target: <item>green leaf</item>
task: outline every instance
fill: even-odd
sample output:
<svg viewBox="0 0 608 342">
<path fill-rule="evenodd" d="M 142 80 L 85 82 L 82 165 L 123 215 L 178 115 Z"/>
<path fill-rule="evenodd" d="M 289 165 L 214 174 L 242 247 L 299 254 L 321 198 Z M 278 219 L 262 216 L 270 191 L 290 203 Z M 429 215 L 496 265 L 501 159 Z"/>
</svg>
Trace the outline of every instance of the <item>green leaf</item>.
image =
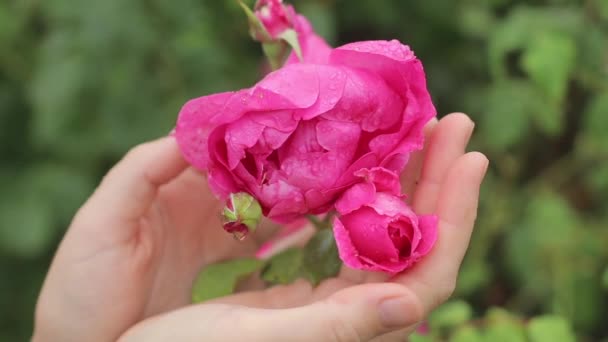
<svg viewBox="0 0 608 342">
<path fill-rule="evenodd" d="M 567 87 L 570 74 L 575 65 L 576 59 L 576 45 L 573 39 L 560 33 L 552 32 L 544 32 L 536 34 L 529 44 L 522 57 L 522 67 L 536 84 L 553 103 L 561 103 Z"/>
<path fill-rule="evenodd" d="M 434 311 L 429 318 L 429 324 L 432 329 L 448 329 L 453 328 L 468 321 L 472 316 L 472 310 L 469 304 L 460 300 L 451 301 L 441 306 Z"/>
<path fill-rule="evenodd" d="M 339 272 L 342 265 L 338 252 L 333 233 L 331 229 L 323 229 L 318 231 L 306 245 L 303 252 L 302 269 L 302 275 L 314 285 L 318 285 L 322 280 L 336 276 Z"/>
<path fill-rule="evenodd" d="M 200 272 L 195 281 L 192 292 L 192 302 L 196 303 L 228 295 L 234 291 L 239 280 L 251 274 L 261 268 L 264 262 L 260 260 L 250 258 L 248 259 L 238 259 L 210 265 L 206 267 Z"/>
<path fill-rule="evenodd" d="M 5 196 L 0 199 L 0 249 L 13 255 L 23 257 L 34 257 L 43 253 L 49 246 L 54 236 L 53 223 L 53 213 L 49 204 L 37 193 L 25 189 L 21 189 L 22 192 L 9 192 L 12 196 Z"/>
<path fill-rule="evenodd" d="M 603 271 L 602 281 L 602 285 L 607 291 L 608 289 L 608 266 L 604 272 Z"/>
<path fill-rule="evenodd" d="M 528 131 L 528 120 L 544 106 L 539 102 L 539 98 L 535 95 L 535 91 L 528 82 L 516 81 L 504 81 L 496 84 L 490 88 L 484 99 L 486 104 L 486 112 L 482 119 L 481 128 L 481 133 L 490 148 L 501 151 L 522 142 Z"/>
<path fill-rule="evenodd" d="M 598 93 L 592 100 L 584 114 L 583 123 L 583 130 L 581 139 L 577 142 L 578 144 L 577 148 L 579 153 L 590 157 L 594 157 L 608 154 L 608 134 L 606 134 L 606 127 L 608 127 L 608 91 L 602 93 Z"/>
<path fill-rule="evenodd" d="M 423 335 L 416 333 L 412 333 L 406 340 L 405 338 L 405 333 L 404 336 L 404 340 L 411 342 L 431 342 L 435 341 L 433 339 L 430 335 Z"/>
<path fill-rule="evenodd" d="M 572 342 L 576 341 L 574 334 L 568 322 L 563 317 L 557 316 L 542 316 L 532 319 L 528 325 L 527 331 L 531 342 L 552 342 L 556 341 L 565 342 Z"/>
<path fill-rule="evenodd" d="M 466 325 L 459 328 L 453 333 L 449 339 L 449 342 L 484 342 L 482 335 L 479 330 L 474 327 L 470 325 Z"/>
<path fill-rule="evenodd" d="M 301 269 L 303 257 L 303 253 L 302 249 L 296 248 L 290 248 L 272 257 L 262 271 L 261 276 L 263 280 L 272 284 L 289 284 L 298 278 Z"/>
<path fill-rule="evenodd" d="M 492 308 L 485 314 L 486 325 L 484 332 L 484 341 L 501 342 L 526 342 L 524 326 L 522 321 L 514 315 L 506 310 L 501 308 Z"/>
<path fill-rule="evenodd" d="M 507 75 L 506 56 L 511 52 L 524 50 L 528 47 L 532 46 L 530 42 L 534 38 L 536 33 L 545 32 L 553 32 L 565 34 L 572 36 L 576 35 L 582 26 L 583 21 L 583 17 L 579 11 L 573 11 L 566 8 L 537 8 L 521 6 L 509 12 L 509 16 L 498 25 L 492 33 L 488 43 L 490 69 L 493 76 L 498 79 L 504 79 Z"/>
</svg>

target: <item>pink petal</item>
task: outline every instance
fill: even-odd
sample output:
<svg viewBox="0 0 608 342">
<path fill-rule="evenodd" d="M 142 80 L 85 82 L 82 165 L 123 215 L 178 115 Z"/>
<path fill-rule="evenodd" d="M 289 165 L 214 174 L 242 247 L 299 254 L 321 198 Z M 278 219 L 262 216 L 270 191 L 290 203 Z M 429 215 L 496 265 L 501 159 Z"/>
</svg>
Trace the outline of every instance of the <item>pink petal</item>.
<svg viewBox="0 0 608 342">
<path fill-rule="evenodd" d="M 333 66 L 323 65 L 308 65 L 312 68 L 315 68 L 318 76 L 319 97 L 317 101 L 314 105 L 296 112 L 295 115 L 296 119 L 310 120 L 328 111 L 333 109 L 343 96 L 347 77 L 347 73 L 342 68 Z"/>
<path fill-rule="evenodd" d="M 338 250 L 340 258 L 346 265 L 352 268 L 357 269 L 368 269 L 369 265 L 364 265 L 359 258 L 359 254 L 357 250 L 354 246 L 350 237 L 349 233 L 344 226 L 340 219 L 337 216 L 333 221 L 333 228 L 334 236 Z"/>
<path fill-rule="evenodd" d="M 360 69 L 344 68 L 347 77 L 343 94 L 336 106 L 330 111 L 323 116 L 332 120 L 353 122 L 359 124 L 364 131 L 371 132 L 378 130 L 384 130 L 393 126 L 399 122 L 404 108 L 404 104 L 399 94 L 395 93 L 378 75 Z"/>
<path fill-rule="evenodd" d="M 355 175 L 364 178 L 368 182 L 375 184 L 376 191 L 381 192 L 385 192 L 397 196 L 401 197 L 401 185 L 399 177 L 396 173 L 392 171 L 382 167 L 376 167 L 369 169 L 362 169 L 355 173 Z"/>
<path fill-rule="evenodd" d="M 261 137 L 265 127 L 253 121 L 248 117 L 242 117 L 242 118 L 229 124 L 226 130 L 225 139 L 227 149 L 228 165 L 229 169 L 234 169 L 239 162 L 245 157 L 245 150 L 255 145 Z"/>
<path fill-rule="evenodd" d="M 422 215 L 418 217 L 418 226 L 421 233 L 422 237 L 418 246 L 414 251 L 419 257 L 426 255 L 430 251 L 434 245 L 437 239 L 438 235 L 438 217 L 435 215 Z"/>
<path fill-rule="evenodd" d="M 360 183 L 353 186 L 343 193 L 343 194 L 337 202 L 336 200 L 335 206 L 336 210 L 342 215 L 344 215 L 358 209 L 367 204 L 374 202 L 376 193 L 376 190 L 373 184 L 365 182 L 367 183 Z"/>
<path fill-rule="evenodd" d="M 362 69 L 377 73 L 383 79 L 394 89 L 399 93 L 406 90 L 407 85 L 404 81 L 404 73 L 406 73 L 410 63 L 417 61 L 412 51 L 406 46 L 395 40 L 390 41 L 366 41 L 353 43 L 342 46 L 333 50 L 330 55 L 330 64 L 348 66 Z"/>
<path fill-rule="evenodd" d="M 195 167 L 201 170 L 206 170 L 209 161 L 208 140 L 209 135 L 217 126 L 231 121 L 243 114 L 238 111 L 233 112 L 228 115 L 223 115 L 225 107 L 231 98 L 244 95 L 244 91 L 239 92 L 232 92 L 222 93 L 201 97 L 189 101 L 181 108 L 175 130 L 175 136 L 182 153 L 187 161 Z"/>
<path fill-rule="evenodd" d="M 408 205 L 404 202 L 402 198 L 389 194 L 380 192 L 376 194 L 376 200 L 373 202 L 367 205 L 372 208 L 380 215 L 391 217 L 407 216 L 417 221 L 416 215 Z"/>
<path fill-rule="evenodd" d="M 395 262 L 399 260 L 399 254 L 388 234 L 387 228 L 389 223 L 389 218 L 385 216 L 380 215 L 370 208 L 364 207 L 352 212 L 346 215 L 341 216 L 340 220 L 346 228 L 353 246 L 357 250 L 358 254 L 366 257 L 371 262 L 378 264 Z"/>
<path fill-rule="evenodd" d="M 254 90 L 253 98 L 257 100 L 258 104 L 254 109 L 262 111 L 296 108 L 306 108 L 310 107 L 316 103 L 319 96 L 319 88 L 318 71 L 315 65 L 296 64 L 292 64 L 277 70 L 269 74 L 253 88 Z M 274 93 L 276 96 L 269 96 Z"/>
</svg>

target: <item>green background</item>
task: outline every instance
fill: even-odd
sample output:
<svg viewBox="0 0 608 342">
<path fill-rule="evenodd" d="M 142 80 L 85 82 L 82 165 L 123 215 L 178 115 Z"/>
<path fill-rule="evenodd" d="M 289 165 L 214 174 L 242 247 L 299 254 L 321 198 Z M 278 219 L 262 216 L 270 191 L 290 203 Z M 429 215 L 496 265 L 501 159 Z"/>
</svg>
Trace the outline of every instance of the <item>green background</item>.
<svg viewBox="0 0 608 342">
<path fill-rule="evenodd" d="M 541 314 L 556 314 L 566 319 L 582 341 L 596 341 L 608 337 L 608 55 L 608 0 L 542 0 L 532 1 L 488 0 L 338 0 L 294 1 L 297 9 L 310 17 L 319 33 L 334 45 L 357 40 L 396 38 L 411 46 L 426 67 L 428 83 L 439 113 L 465 111 L 478 123 L 471 148 L 485 152 L 492 162 L 483 192 L 476 232 L 460 276 L 456 297 L 468 302 L 454 301 L 432 327 L 434 336 L 450 335 L 453 340 L 519 341 L 499 334 L 527 324 L 534 327 L 526 338 L 537 342 L 538 331 L 559 331 L 552 320 L 527 322 L 527 318 Z M 260 46 L 249 40 L 245 17 L 234 1 L 198 0 L 4 0 L 0 2 L 0 341 L 25 341 L 31 333 L 34 304 L 51 257 L 73 214 L 111 165 L 133 145 L 169 133 L 181 105 L 190 97 L 252 86 L 262 71 Z M 521 318 L 515 320 L 505 319 L 507 312 L 492 308 L 498 305 Z M 492 328 L 496 320 L 509 323 Z"/>
</svg>

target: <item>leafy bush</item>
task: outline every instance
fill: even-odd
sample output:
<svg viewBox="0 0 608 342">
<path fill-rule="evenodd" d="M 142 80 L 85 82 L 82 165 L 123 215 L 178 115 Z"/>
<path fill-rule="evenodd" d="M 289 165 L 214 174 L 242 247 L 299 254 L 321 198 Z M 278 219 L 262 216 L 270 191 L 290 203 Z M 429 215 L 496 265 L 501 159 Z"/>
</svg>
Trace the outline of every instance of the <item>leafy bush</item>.
<svg viewBox="0 0 608 342">
<path fill-rule="evenodd" d="M 460 306 L 466 317 L 439 335 L 454 341 L 476 341 L 505 329 L 492 325 L 496 305 L 508 309 L 514 323 L 541 313 L 557 315 L 540 317 L 527 323 L 520 339 L 543 342 L 542 331 L 572 327 L 580 340 L 598 340 L 608 336 L 605 318 L 608 313 L 608 99 L 608 2 L 601 0 L 465 0 L 399 1 L 295 0 L 296 7 L 310 17 L 318 31 L 334 45 L 355 40 L 396 38 L 412 46 L 424 63 L 430 88 L 439 112 L 466 111 L 478 122 L 472 148 L 487 152 L 492 167 L 484 187 L 476 232 L 462 270 L 457 295 L 468 303 Z M 15 341 L 29 338 L 33 308 L 49 260 L 73 213 L 112 164 L 132 145 L 169 133 L 182 102 L 198 95 L 250 86 L 262 71 L 260 48 L 249 40 L 245 21 L 235 1 L 151 0 L 81 0 L 29 1 L 9 0 L 0 2 L 0 225 L 0 340 Z"/>
</svg>

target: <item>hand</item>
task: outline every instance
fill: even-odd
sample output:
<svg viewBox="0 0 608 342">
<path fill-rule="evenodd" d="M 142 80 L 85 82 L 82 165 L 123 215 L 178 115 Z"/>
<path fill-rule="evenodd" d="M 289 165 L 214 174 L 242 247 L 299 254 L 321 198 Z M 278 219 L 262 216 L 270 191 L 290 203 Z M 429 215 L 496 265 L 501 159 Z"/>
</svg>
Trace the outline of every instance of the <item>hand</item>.
<svg viewBox="0 0 608 342">
<path fill-rule="evenodd" d="M 197 189 L 204 188 L 204 180 L 192 170 L 184 171 L 185 165 L 171 140 L 164 139 L 136 149 L 112 170 L 92 197 L 77 215 L 58 253 L 44 286 L 37 310 L 36 337 L 46 340 L 94 340 L 113 340 L 132 325 L 152 315 L 180 307 L 188 302 L 190 286 L 200 267 L 214 261 L 252 252 L 256 243 L 252 238 L 244 244 L 236 243 L 218 228 L 215 203 L 208 194 Z M 385 283 L 382 275 L 344 270 L 338 278 L 327 280 L 314 290 L 303 281 L 262 291 L 245 292 L 200 305 L 191 306 L 151 318 L 136 325 L 121 338 L 125 341 L 162 341 L 166 339 L 220 341 L 240 340 L 245 336 L 250 340 L 369 340 L 375 337 L 401 340 L 428 312 L 451 294 L 460 262 L 467 247 L 475 216 L 478 190 L 488 161 L 479 153 L 463 154 L 473 125 L 465 115 L 449 115 L 436 126 L 429 124 L 430 139 L 419 184 L 416 188 L 413 205 L 419 213 L 436 212 L 441 218 L 439 239 L 432 253 L 412 270 Z M 416 179 L 417 168 L 410 168 L 408 179 Z M 383 281 L 373 284 L 355 285 L 371 281 Z"/>
<path fill-rule="evenodd" d="M 206 188 L 206 181 L 202 175 L 187 167 L 173 138 L 168 137 L 138 146 L 131 151 L 110 171 L 90 198 L 76 214 L 55 257 L 42 289 L 36 311 L 34 341 L 114 341 L 131 326 L 147 317 L 187 305 L 190 301 L 190 289 L 198 271 L 207 264 L 252 253 L 258 248 L 252 238 L 240 244 L 220 228 L 219 213 L 221 206 Z"/>
</svg>

